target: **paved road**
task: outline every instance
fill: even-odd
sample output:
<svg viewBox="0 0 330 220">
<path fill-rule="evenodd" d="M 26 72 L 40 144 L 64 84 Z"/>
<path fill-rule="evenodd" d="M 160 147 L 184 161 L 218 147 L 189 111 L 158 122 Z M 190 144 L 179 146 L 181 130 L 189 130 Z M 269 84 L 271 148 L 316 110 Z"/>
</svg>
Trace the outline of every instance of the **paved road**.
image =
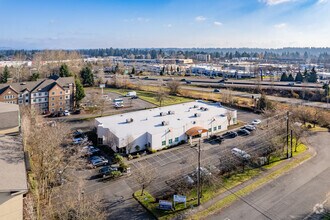
<svg viewBox="0 0 330 220">
<path fill-rule="evenodd" d="M 236 202 L 230 207 L 211 217 L 208 219 L 226 219 L 237 220 L 244 219 L 248 220 L 279 219 L 303 219 L 312 212 L 315 205 L 326 200 L 327 195 L 330 191 L 330 133 L 319 133 L 313 135 L 308 138 L 308 142 L 315 148 L 317 155 L 313 158 L 287 174 L 262 187 L 244 198 L 246 200 L 267 215 L 269 219 L 242 201 L 241 200 Z"/>
</svg>

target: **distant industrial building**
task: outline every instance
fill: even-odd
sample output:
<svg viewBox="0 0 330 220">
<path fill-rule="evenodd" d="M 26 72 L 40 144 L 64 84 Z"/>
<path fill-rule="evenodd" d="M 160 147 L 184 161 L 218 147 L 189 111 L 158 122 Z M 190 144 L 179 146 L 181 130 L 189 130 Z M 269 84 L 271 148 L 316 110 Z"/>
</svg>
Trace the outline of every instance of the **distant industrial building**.
<svg viewBox="0 0 330 220">
<path fill-rule="evenodd" d="M 147 149 L 154 150 L 159 150 L 166 147 L 176 145 L 183 141 L 191 141 L 194 137 L 199 136 L 199 130 L 206 131 L 202 136 L 208 136 L 212 134 L 227 130 L 229 124 L 237 124 L 237 114 L 236 110 L 228 109 L 223 107 L 218 103 L 208 103 L 200 101 L 187 103 L 139 111 L 117 115 L 98 118 L 95 119 L 95 125 L 97 129 L 98 143 L 110 146 L 113 151 L 128 154 L 133 152 Z M 227 116 L 231 115 L 229 123 Z"/>
</svg>

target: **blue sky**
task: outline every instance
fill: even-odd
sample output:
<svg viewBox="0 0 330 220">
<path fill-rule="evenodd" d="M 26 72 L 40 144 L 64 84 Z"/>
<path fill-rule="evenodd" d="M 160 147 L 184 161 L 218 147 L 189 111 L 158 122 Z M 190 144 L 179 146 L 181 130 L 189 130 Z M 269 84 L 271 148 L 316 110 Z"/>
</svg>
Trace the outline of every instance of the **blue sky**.
<svg viewBox="0 0 330 220">
<path fill-rule="evenodd" d="M 0 47 L 35 49 L 66 49 L 116 47 L 122 48 L 169 47 L 257 47 L 268 48 L 309 46 L 314 47 L 330 47 L 330 0 L 106 0 L 30 0 L 0 0 Z"/>
</svg>

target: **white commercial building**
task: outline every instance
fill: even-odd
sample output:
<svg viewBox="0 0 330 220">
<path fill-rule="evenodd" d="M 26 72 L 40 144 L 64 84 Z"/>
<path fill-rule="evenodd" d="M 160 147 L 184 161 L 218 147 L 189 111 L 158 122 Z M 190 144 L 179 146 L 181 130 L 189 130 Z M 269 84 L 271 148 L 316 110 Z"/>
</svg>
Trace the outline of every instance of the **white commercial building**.
<svg viewBox="0 0 330 220">
<path fill-rule="evenodd" d="M 115 152 L 130 153 L 146 149 L 155 150 L 159 150 L 163 148 L 178 144 L 182 141 L 190 140 L 194 137 L 200 135 L 197 133 L 203 131 L 203 136 L 208 136 L 212 134 L 227 130 L 228 124 L 227 116 L 230 115 L 230 124 L 237 124 L 237 114 L 236 110 L 228 109 L 223 107 L 218 103 L 208 103 L 200 101 L 157 108 L 98 118 L 95 119 L 95 125 L 97 129 L 98 143 L 106 145 L 112 148 Z"/>
</svg>

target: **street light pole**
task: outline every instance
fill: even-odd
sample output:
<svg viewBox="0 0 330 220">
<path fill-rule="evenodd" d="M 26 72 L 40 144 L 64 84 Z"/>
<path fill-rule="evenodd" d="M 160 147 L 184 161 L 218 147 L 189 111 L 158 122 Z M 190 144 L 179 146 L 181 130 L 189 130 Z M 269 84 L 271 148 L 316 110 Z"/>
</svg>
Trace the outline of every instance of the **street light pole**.
<svg viewBox="0 0 330 220">
<path fill-rule="evenodd" d="M 200 171 L 201 171 L 200 167 L 201 151 L 201 137 L 199 138 L 198 153 L 198 164 L 197 181 L 197 188 L 198 204 L 196 205 L 200 206 L 201 190 L 200 191 L 201 179 L 201 175 Z M 203 134 L 202 133 L 202 130 L 198 130 L 199 135 Z"/>
</svg>

